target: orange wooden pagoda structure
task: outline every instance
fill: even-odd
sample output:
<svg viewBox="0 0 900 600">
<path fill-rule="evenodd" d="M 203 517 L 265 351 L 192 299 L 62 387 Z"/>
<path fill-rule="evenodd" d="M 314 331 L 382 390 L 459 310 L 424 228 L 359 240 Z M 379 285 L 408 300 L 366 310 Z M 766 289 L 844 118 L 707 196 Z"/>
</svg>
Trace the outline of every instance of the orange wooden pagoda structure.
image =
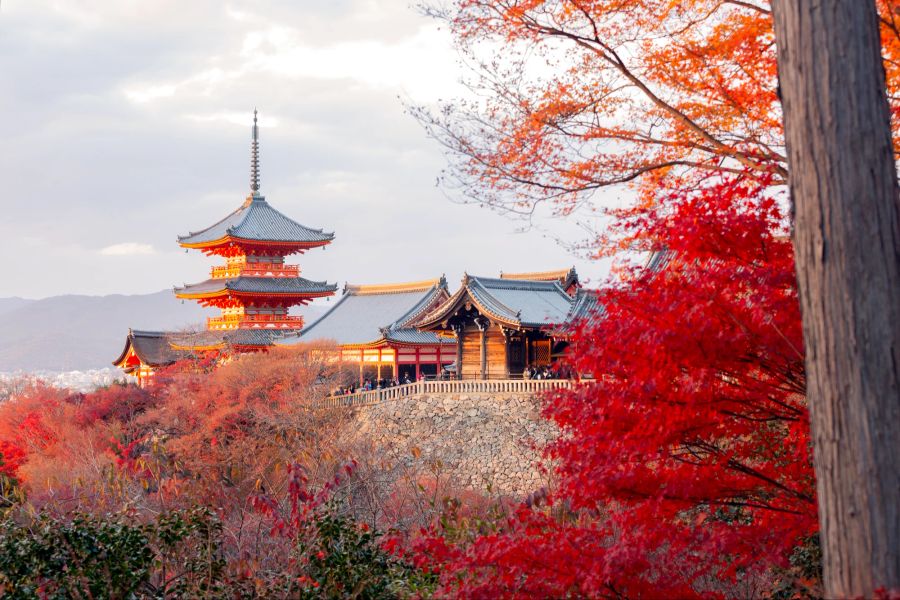
<svg viewBox="0 0 900 600">
<path fill-rule="evenodd" d="M 258 128 L 255 110 L 251 151 L 251 193 L 240 207 L 220 221 L 202 230 L 177 238 L 183 248 L 200 250 L 206 254 L 220 256 L 226 264 L 212 267 L 210 279 L 175 289 L 176 296 L 220 309 L 222 315 L 208 319 L 207 328 L 212 331 L 248 330 L 264 334 L 234 336 L 234 345 L 241 349 L 270 345 L 271 339 L 266 333 L 303 329 L 303 317 L 288 315 L 291 306 L 308 304 L 314 298 L 330 296 L 336 292 L 336 285 L 301 278 L 299 266 L 285 263 L 285 257 L 329 244 L 335 236 L 320 229 L 311 229 L 292 220 L 273 208 L 260 193 Z"/>
<path fill-rule="evenodd" d="M 259 152 L 259 133 L 256 110 L 254 113 L 251 148 L 250 194 L 239 208 L 211 226 L 177 238 L 182 247 L 221 257 L 226 264 L 213 266 L 209 280 L 174 288 L 175 296 L 220 309 L 221 315 L 207 319 L 206 331 L 187 333 L 130 330 L 124 351 L 113 364 L 143 380 L 156 368 L 173 362 L 191 352 L 227 348 L 237 351 L 259 350 L 272 345 L 272 340 L 288 332 L 301 330 L 304 326 L 303 317 L 288 314 L 290 307 L 307 304 L 315 298 L 333 296 L 338 286 L 322 281 L 314 281 L 301 277 L 298 265 L 285 263 L 286 257 L 330 244 L 335 235 L 301 225 L 273 208 L 260 193 Z"/>
</svg>

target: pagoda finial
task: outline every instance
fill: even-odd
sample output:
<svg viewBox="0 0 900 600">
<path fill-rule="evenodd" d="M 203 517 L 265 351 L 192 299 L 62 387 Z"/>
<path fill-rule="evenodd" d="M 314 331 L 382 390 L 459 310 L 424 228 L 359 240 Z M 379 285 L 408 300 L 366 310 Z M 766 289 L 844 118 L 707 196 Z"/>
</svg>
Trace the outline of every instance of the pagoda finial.
<svg viewBox="0 0 900 600">
<path fill-rule="evenodd" d="M 254 114 L 252 132 L 251 155 L 251 171 L 250 182 L 251 192 L 254 197 L 258 197 L 260 188 L 259 157 L 259 132 L 257 122 L 257 111 L 254 107 Z"/>
</svg>

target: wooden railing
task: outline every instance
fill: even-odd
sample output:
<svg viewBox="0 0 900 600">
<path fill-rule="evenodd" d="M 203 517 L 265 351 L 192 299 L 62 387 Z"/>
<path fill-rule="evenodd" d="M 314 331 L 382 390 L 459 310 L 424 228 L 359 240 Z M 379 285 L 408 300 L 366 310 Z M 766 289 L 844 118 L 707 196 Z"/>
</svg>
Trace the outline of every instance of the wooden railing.
<svg viewBox="0 0 900 600">
<path fill-rule="evenodd" d="M 281 329 L 301 328 L 304 322 L 303 317 L 286 315 L 275 315 L 245 314 L 243 315 L 231 315 L 216 317 L 211 317 L 207 319 L 207 328 L 211 330 L 227 330 L 241 328 L 255 328 L 255 326 L 262 325 L 262 328 Z"/>
<path fill-rule="evenodd" d="M 453 394 L 470 393 L 475 394 L 508 393 L 533 394 L 553 389 L 568 387 L 572 384 L 571 380 L 561 379 L 528 380 L 518 379 L 516 380 L 499 380 L 423 381 L 368 391 L 359 391 L 355 393 L 328 397 L 316 402 L 316 406 L 333 408 L 369 405 L 424 394 Z"/>
<path fill-rule="evenodd" d="M 241 276 L 259 276 L 282 277 L 299 277 L 299 265 L 287 265 L 279 263 L 246 263 L 241 265 L 225 266 L 214 266 L 212 269 L 212 278 L 227 278 Z"/>
</svg>

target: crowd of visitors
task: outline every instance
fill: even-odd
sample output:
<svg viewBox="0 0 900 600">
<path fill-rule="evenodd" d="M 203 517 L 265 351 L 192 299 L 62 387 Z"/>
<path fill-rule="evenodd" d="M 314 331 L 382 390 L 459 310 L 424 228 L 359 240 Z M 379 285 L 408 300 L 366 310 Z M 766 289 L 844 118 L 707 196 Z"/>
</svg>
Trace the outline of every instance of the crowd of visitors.
<svg viewBox="0 0 900 600">
<path fill-rule="evenodd" d="M 566 379 L 572 376 L 571 371 L 567 366 L 561 365 L 551 365 L 553 366 L 527 367 L 523 373 L 523 379 L 532 380 L 555 379 Z"/>
<path fill-rule="evenodd" d="M 397 378 L 387 379 L 366 378 L 362 384 L 351 383 L 350 385 L 340 387 L 332 391 L 329 395 L 334 396 L 343 395 L 392 387 L 404 384 L 414 383 L 417 379 L 410 378 L 409 374 L 405 374 L 403 378 L 399 380 Z"/>
</svg>

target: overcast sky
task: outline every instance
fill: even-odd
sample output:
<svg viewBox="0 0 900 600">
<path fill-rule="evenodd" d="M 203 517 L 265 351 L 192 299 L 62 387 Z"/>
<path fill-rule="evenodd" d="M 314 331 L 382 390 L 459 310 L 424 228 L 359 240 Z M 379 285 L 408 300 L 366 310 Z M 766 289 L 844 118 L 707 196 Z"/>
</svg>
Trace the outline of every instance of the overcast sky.
<svg viewBox="0 0 900 600">
<path fill-rule="evenodd" d="M 480 274 L 577 266 L 582 276 L 598 280 L 604 266 L 570 254 L 546 234 L 568 237 L 579 234 L 573 223 L 539 218 L 536 229 L 520 233 L 521 224 L 481 208 L 454 203 L 434 182 L 445 162 L 440 149 L 404 111 L 403 101 L 427 105 L 460 94 L 458 60 L 449 35 L 403 0 L 277 0 L 242 2 L 215 0 L 2 0 L 0 7 L 0 114 L 4 115 L 0 178 L 3 184 L 0 247 L 5 269 L 0 296 L 42 297 L 60 294 L 146 293 L 207 278 L 212 261 L 198 252 L 184 253 L 174 237 L 211 225 L 241 204 L 249 190 L 249 135 L 254 105 L 260 109 L 262 192 L 274 207 L 303 224 L 336 232 L 334 244 L 296 259 L 306 277 L 336 282 L 377 283 L 447 276 L 454 288 L 464 271 Z"/>
</svg>

